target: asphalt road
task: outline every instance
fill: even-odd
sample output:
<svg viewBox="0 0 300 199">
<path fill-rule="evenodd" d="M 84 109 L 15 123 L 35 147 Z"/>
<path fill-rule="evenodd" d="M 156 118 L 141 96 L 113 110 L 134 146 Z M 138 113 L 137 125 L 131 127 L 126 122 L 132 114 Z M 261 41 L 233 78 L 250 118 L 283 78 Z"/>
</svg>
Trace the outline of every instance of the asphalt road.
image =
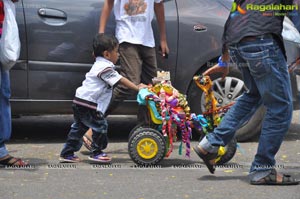
<svg viewBox="0 0 300 199">
<path fill-rule="evenodd" d="M 46 116 L 42 117 L 24 117 L 13 120 L 13 136 L 11 142 L 7 146 L 13 156 L 22 157 L 34 166 L 27 168 L 20 169 L 12 168 L 0 168 L 0 199 L 26 198 L 31 199 L 60 199 L 105 198 L 144 199 L 156 198 L 175 199 L 197 198 L 222 199 L 250 199 L 254 198 L 291 199 L 300 199 L 300 186 L 255 186 L 249 185 L 247 177 L 248 171 L 257 147 L 256 139 L 246 143 L 239 143 L 239 148 L 231 163 L 217 169 L 215 175 L 210 175 L 207 169 L 193 151 L 190 158 L 178 154 L 179 143 L 175 143 L 175 148 L 170 157 L 166 158 L 157 166 L 150 168 L 137 167 L 128 156 L 127 139 L 129 132 L 135 125 L 136 119 L 132 117 L 109 117 L 110 129 L 109 128 L 110 143 L 106 151 L 113 159 L 111 164 L 107 165 L 91 164 L 87 159 L 89 152 L 83 147 L 78 154 L 83 161 L 77 164 L 58 164 L 59 153 L 62 147 L 72 121 L 72 116 Z M 289 173 L 300 180 L 300 121 L 299 112 L 295 110 L 291 127 L 276 158 L 279 171 Z M 192 146 L 197 144 L 197 140 L 193 139 Z"/>
</svg>

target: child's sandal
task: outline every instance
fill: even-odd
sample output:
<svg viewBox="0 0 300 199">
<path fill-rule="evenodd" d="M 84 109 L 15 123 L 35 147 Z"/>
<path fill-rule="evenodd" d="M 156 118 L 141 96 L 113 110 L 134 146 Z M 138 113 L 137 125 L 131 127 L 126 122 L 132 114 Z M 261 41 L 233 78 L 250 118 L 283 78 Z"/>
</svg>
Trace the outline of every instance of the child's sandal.
<svg viewBox="0 0 300 199">
<path fill-rule="evenodd" d="M 107 154 L 103 152 L 98 155 L 88 157 L 88 159 L 94 162 L 107 163 L 111 162 L 111 158 L 107 156 Z"/>
</svg>

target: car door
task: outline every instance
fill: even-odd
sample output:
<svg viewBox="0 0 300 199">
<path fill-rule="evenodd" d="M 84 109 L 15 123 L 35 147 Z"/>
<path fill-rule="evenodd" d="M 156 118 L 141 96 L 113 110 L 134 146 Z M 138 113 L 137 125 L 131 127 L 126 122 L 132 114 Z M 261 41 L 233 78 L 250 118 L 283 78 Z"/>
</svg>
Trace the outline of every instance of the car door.
<svg viewBox="0 0 300 199">
<path fill-rule="evenodd" d="M 164 4 L 165 20 L 166 25 L 165 25 L 167 37 L 168 46 L 170 51 L 167 58 L 166 59 L 161 56 L 159 47 L 160 45 L 159 35 L 159 31 L 157 21 L 155 17 L 152 24 L 156 44 L 157 56 L 158 68 L 161 70 L 167 71 L 171 71 L 171 77 L 172 81 L 175 81 L 176 73 L 178 46 L 178 26 L 179 28 L 178 19 L 178 14 L 177 1 L 179 0 L 163 0 Z"/>
<path fill-rule="evenodd" d="M 179 31 L 178 52 L 178 58 L 176 72 L 176 80 L 174 84 L 178 85 L 178 89 L 185 93 L 187 93 L 188 88 L 193 78 L 193 75 L 197 73 L 201 67 L 211 63 L 211 60 L 219 56 L 221 51 L 222 44 L 221 41 L 223 31 L 223 27 L 230 11 L 217 1 L 205 0 L 177 0 L 179 19 Z"/>
<path fill-rule="evenodd" d="M 24 10 L 26 21 L 26 28 L 28 44 L 28 95 L 29 99 L 55 101 L 72 100 L 75 90 L 81 83 L 85 74 L 90 68 L 93 62 L 92 51 L 92 40 L 98 30 L 100 11 L 104 0 L 51 0 L 47 1 L 37 0 L 23 0 L 24 4 Z"/>
</svg>

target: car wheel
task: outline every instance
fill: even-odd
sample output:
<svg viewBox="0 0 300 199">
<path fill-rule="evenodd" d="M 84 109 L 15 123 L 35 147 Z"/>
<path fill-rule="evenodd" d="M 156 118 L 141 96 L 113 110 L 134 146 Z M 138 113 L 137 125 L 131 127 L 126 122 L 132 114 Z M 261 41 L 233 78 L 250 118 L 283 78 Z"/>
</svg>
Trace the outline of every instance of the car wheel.
<svg viewBox="0 0 300 199">
<path fill-rule="evenodd" d="M 240 72 L 236 69 L 232 69 L 227 77 L 222 82 L 221 78 L 214 76 L 211 77 L 213 81 L 213 90 L 219 106 L 224 106 L 237 99 L 243 92 L 247 90 L 242 79 Z M 235 134 L 236 138 L 239 142 L 243 141 L 247 141 L 260 133 L 262 120 L 264 115 L 264 110 L 261 106 L 252 117 L 249 121 L 245 122 L 239 130 Z M 190 87 L 188 93 L 188 101 L 192 112 L 197 114 L 201 114 L 205 109 L 205 95 L 200 88 L 198 88 L 194 82 L 191 82 Z"/>
</svg>

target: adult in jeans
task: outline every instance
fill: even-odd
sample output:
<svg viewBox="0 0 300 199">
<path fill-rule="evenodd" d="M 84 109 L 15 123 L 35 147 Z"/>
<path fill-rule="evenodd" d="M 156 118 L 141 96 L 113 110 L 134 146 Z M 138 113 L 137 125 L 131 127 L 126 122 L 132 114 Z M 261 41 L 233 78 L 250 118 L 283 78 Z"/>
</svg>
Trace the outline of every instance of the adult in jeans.
<svg viewBox="0 0 300 199">
<path fill-rule="evenodd" d="M 8 70 L 4 70 L 1 63 L 0 64 L 0 165 L 9 166 L 25 166 L 26 164 L 25 162 L 18 158 L 16 158 L 10 155 L 9 154 L 6 148 L 5 143 L 5 142 L 9 140 L 11 135 L 11 112 L 9 98 L 10 100 L 10 83 L 9 72 Z M 0 37 L 1 39 L 2 31 L 2 26 L 5 15 L 4 14 L 4 5 L 2 0 L 0 0 Z M 17 0 L 12 0 L 12 2 L 17 2 Z"/>
<path fill-rule="evenodd" d="M 204 162 L 212 174 L 215 170 L 215 160 L 219 146 L 225 146 L 233 137 L 235 133 L 243 123 L 249 119 L 261 104 L 265 105 L 266 113 L 262 125 L 257 151 L 251 166 L 249 175 L 251 184 L 258 185 L 270 184 L 275 185 L 280 185 L 284 184 L 289 185 L 300 183 L 290 176 L 278 173 L 275 168 L 276 164 L 274 158 L 279 149 L 285 135 L 289 128 L 292 116 L 292 98 L 290 81 L 287 67 L 283 42 L 281 35 L 283 24 L 283 17 L 268 16 L 264 17 L 262 12 L 258 12 L 247 10 L 244 14 L 232 12 L 226 22 L 223 37 L 223 50 L 218 64 L 204 72 L 204 75 L 208 75 L 218 72 L 223 73 L 224 78 L 229 70 L 228 66 L 230 55 L 233 62 L 237 65 L 241 72 L 246 86 L 249 90 L 240 97 L 235 104 L 226 114 L 220 125 L 213 132 L 209 134 L 200 141 L 199 145 L 195 146 L 194 150 Z M 244 10 L 247 3 L 251 3 L 259 5 L 262 1 L 256 0 L 248 1 L 238 0 L 235 2 Z M 283 3 L 279 0 L 265 0 L 264 5 L 278 4 Z"/>
<path fill-rule="evenodd" d="M 160 33 L 160 42 L 161 54 L 164 58 L 169 52 L 166 37 L 164 7 L 163 0 L 105 0 L 100 18 L 99 33 L 104 33 L 111 11 L 114 7 L 114 12 L 116 24 L 115 34 L 120 44 L 119 49 L 121 69 L 120 70 L 120 74 L 136 84 L 142 83 L 147 84 L 152 84 L 152 78 L 156 76 L 157 68 L 157 63 L 154 37 L 151 23 L 155 13 Z M 112 101 L 107 111 L 106 115 L 110 114 L 117 106 L 121 101 L 131 96 L 135 96 L 137 92 L 129 90 L 126 86 L 119 84 L 114 89 Z M 143 123 L 148 123 L 149 119 L 147 110 L 145 106 L 139 106 L 138 115 L 138 122 Z M 85 146 L 90 149 L 92 131 L 89 130 L 85 136 L 83 137 Z"/>
</svg>

